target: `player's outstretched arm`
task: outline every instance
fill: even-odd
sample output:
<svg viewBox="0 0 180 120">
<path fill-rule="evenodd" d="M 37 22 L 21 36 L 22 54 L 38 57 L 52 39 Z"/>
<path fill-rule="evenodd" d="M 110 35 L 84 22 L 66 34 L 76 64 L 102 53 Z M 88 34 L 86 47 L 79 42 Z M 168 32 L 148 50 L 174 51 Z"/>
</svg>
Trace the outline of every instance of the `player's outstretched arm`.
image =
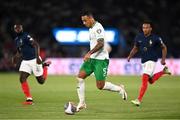
<svg viewBox="0 0 180 120">
<path fill-rule="evenodd" d="M 134 45 L 134 46 L 129 55 L 127 59 L 128 61 L 129 62 L 132 57 L 138 52 L 138 47 Z"/>
<path fill-rule="evenodd" d="M 164 65 L 166 64 L 165 61 L 167 53 L 167 48 L 165 44 L 163 44 L 161 45 L 162 51 L 162 55 L 161 64 Z"/>
</svg>

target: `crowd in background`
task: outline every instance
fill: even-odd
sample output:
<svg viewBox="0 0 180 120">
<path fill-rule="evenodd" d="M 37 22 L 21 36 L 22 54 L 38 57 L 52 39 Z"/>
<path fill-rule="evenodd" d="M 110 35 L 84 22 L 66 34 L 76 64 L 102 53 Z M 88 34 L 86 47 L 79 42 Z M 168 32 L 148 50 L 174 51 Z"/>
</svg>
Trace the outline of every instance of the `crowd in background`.
<svg viewBox="0 0 180 120">
<path fill-rule="evenodd" d="M 112 27 L 116 28 L 121 31 L 124 39 L 125 45 L 112 45 L 112 50 L 109 57 L 122 58 L 126 58 L 130 50 L 133 46 L 133 42 L 134 38 L 139 31 L 141 27 L 141 23 L 145 20 L 151 20 L 153 23 L 153 28 L 154 32 L 160 35 L 163 39 L 168 48 L 168 57 L 179 58 L 180 56 L 180 1 L 176 0 L 170 1 L 166 0 L 162 0 L 158 1 L 154 0 L 141 1 L 137 0 L 83 0 L 47 0 L 15 1 L 6 0 L 2 1 L 1 0 L 0 9 L 0 71 L 8 70 L 12 70 L 11 61 L 11 56 L 15 53 L 16 49 L 14 43 L 14 38 L 13 25 L 16 23 L 22 23 L 24 27 L 24 31 L 29 32 L 39 43 L 41 47 L 41 55 L 44 57 L 82 57 L 85 52 L 89 50 L 89 46 L 75 46 L 62 45 L 57 42 L 53 36 L 52 31 L 53 27 L 83 27 L 80 17 L 81 10 L 87 10 L 92 11 L 97 21 L 103 24 L 104 28 Z"/>
</svg>

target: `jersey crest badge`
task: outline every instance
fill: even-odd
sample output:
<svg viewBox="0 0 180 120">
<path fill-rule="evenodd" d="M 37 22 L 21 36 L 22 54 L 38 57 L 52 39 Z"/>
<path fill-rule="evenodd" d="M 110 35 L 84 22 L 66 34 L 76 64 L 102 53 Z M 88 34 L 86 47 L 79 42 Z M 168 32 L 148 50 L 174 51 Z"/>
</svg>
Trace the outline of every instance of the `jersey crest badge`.
<svg viewBox="0 0 180 120">
<path fill-rule="evenodd" d="M 149 43 L 150 47 L 152 44 L 152 40 L 150 40 Z"/>
<path fill-rule="evenodd" d="M 160 36 L 159 39 L 159 40 L 162 45 L 163 43 L 163 42 Z"/>
<path fill-rule="evenodd" d="M 20 40 L 19 43 L 20 41 L 20 46 L 24 45 L 23 44 L 23 42 L 21 38 Z"/>
<path fill-rule="evenodd" d="M 101 29 L 97 29 L 96 33 L 97 32 L 99 34 L 103 31 Z"/>
</svg>

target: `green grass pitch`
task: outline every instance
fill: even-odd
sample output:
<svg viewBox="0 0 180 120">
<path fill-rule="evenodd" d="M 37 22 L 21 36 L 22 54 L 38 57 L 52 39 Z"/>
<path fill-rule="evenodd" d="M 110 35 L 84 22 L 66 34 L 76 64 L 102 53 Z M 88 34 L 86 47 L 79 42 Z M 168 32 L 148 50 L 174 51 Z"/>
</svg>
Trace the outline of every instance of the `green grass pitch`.
<svg viewBox="0 0 180 120">
<path fill-rule="evenodd" d="M 78 102 L 76 91 L 76 83 L 75 76 L 49 76 L 48 79 L 44 85 L 39 85 L 33 76 L 29 77 L 29 83 L 31 90 L 35 103 L 35 105 L 29 106 L 25 106 L 21 104 L 25 99 L 21 91 L 18 74 L 12 74 L 0 73 L 0 119 L 60 119 L 64 120 L 77 119 L 79 120 L 84 119 L 103 119 L 101 120 L 109 119 L 107 120 L 116 119 L 180 119 L 180 76 L 165 76 L 161 78 L 155 84 L 147 86 L 149 87 L 144 97 L 143 102 L 140 107 L 136 107 L 130 103 L 130 100 L 134 99 L 138 96 L 139 87 L 141 83 L 140 76 L 108 76 L 107 80 L 117 84 L 121 83 L 124 84 L 128 93 L 128 100 L 126 101 L 122 100 L 118 94 L 114 92 L 105 91 L 101 91 L 96 88 L 95 81 L 94 77 L 92 76 L 86 79 L 86 99 L 87 109 L 83 110 L 78 113 L 74 115 L 68 115 L 64 114 L 64 104 L 69 101 Z"/>
</svg>

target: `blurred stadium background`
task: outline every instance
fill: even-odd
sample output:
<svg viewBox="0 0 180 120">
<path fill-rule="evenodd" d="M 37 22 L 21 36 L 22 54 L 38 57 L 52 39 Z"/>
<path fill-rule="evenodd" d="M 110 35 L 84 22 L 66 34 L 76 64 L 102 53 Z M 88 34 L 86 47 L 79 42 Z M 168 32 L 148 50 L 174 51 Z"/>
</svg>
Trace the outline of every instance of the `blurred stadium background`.
<svg viewBox="0 0 180 120">
<path fill-rule="evenodd" d="M 78 58 L 83 56 L 86 51 L 88 51 L 89 47 L 88 45 L 65 45 L 56 41 L 53 32 L 53 28 L 84 28 L 81 21 L 80 16 L 80 10 L 91 10 L 94 14 L 96 19 L 103 24 L 106 29 L 111 28 L 117 29 L 120 34 L 118 39 L 120 43 L 116 44 L 111 44 L 112 48 L 112 52 L 110 54 L 110 58 L 126 58 L 131 49 L 133 45 L 133 41 L 135 36 L 140 30 L 140 25 L 144 19 L 148 19 L 152 20 L 154 24 L 154 32 L 161 36 L 168 47 L 168 58 L 180 58 L 180 15 L 180 1 L 176 0 L 173 1 L 167 0 L 156 1 L 156 0 L 141 1 L 137 0 L 132 1 L 130 0 L 85 0 L 87 1 L 79 0 L 60 0 L 62 1 L 55 0 L 51 1 L 45 0 L 40 0 L 38 1 L 34 0 L 28 1 L 2 0 L 0 6 L 0 50 L 0 71 L 10 71 L 14 70 L 10 63 L 10 59 L 13 53 L 15 52 L 13 27 L 14 23 L 22 23 L 24 26 L 24 31 L 30 32 L 39 43 L 41 47 L 41 54 L 43 58 L 55 57 L 64 58 Z"/>
<path fill-rule="evenodd" d="M 180 0 L 147 0 L 143 1 L 139 0 L 28 0 L 1 0 L 0 7 L 0 93 L 0 119 L 85 119 L 89 118 L 90 119 L 118 119 L 122 118 L 127 119 L 150 119 L 154 118 L 159 119 L 180 119 L 180 95 L 178 94 L 180 90 L 179 86 L 180 82 L 180 23 Z M 110 63 L 108 79 L 116 83 L 120 82 L 126 85 L 129 96 L 128 102 L 120 101 L 119 100 L 117 95 L 99 91 L 96 89 L 93 76 L 87 79 L 87 97 L 88 109 L 72 117 L 65 116 L 63 110 L 63 105 L 69 100 L 77 102 L 75 74 L 76 74 L 82 61 L 82 56 L 89 50 L 89 46 L 83 43 L 84 37 L 79 39 L 80 33 L 87 30 L 82 24 L 80 17 L 81 10 L 89 10 L 93 12 L 96 20 L 102 23 L 105 29 L 113 31 L 117 36 L 112 38 L 117 41 L 114 43 L 110 43 L 112 50 L 110 54 L 111 59 Z M 129 101 L 137 96 L 140 83 L 141 65 L 138 55 L 129 63 L 125 60 L 132 47 L 135 35 L 140 31 L 142 20 L 149 19 L 154 22 L 153 30 L 162 37 L 168 48 L 167 63 L 173 74 L 173 76 L 166 76 L 155 85 L 151 87 L 145 96 L 143 106 L 139 108 L 132 106 Z M 25 99 L 21 91 L 18 77 L 18 68 L 13 68 L 11 62 L 11 58 L 15 52 L 13 25 L 16 23 L 22 23 L 24 26 L 24 31 L 28 32 L 39 42 L 41 49 L 41 57 L 44 58 L 51 59 L 53 63 L 50 67 L 49 72 L 52 76 L 49 76 L 47 84 L 39 87 L 33 77 L 29 78 L 30 85 L 35 99 L 36 104 L 35 106 L 25 107 L 19 104 Z M 73 41 L 67 44 L 56 40 L 55 31 L 58 29 L 75 33 L 75 37 L 69 38 Z M 158 61 L 157 70 L 162 69 L 162 67 Z M 68 33 L 62 38 L 66 38 L 66 36 Z M 77 40 L 81 41 L 78 44 Z M 161 58 L 161 53 L 158 54 Z"/>
</svg>

